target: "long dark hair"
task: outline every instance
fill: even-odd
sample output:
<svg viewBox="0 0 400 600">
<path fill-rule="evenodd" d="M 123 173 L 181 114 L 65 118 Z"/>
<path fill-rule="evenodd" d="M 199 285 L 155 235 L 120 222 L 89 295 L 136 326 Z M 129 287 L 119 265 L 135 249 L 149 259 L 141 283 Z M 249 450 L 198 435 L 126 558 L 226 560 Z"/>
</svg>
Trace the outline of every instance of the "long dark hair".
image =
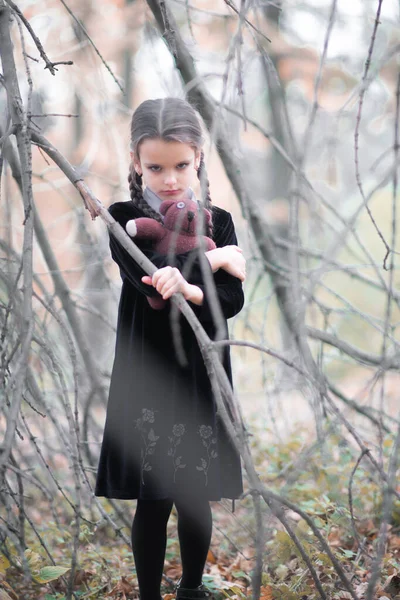
<svg viewBox="0 0 400 600">
<path fill-rule="evenodd" d="M 146 139 L 161 139 L 165 141 L 175 141 L 188 144 L 196 150 L 201 152 L 199 167 L 197 173 L 202 185 L 206 190 L 204 207 L 212 213 L 212 204 L 209 189 L 209 184 L 204 161 L 204 154 L 202 150 L 204 139 L 199 119 L 196 112 L 188 102 L 179 98 L 170 97 L 162 99 L 146 100 L 140 104 L 133 114 L 131 122 L 131 151 L 138 157 L 140 143 Z M 128 178 L 131 200 L 148 216 L 160 221 L 162 220 L 160 215 L 150 207 L 143 197 L 142 177 L 136 172 L 131 162 Z M 212 219 L 209 226 L 208 236 L 212 237 Z"/>
</svg>

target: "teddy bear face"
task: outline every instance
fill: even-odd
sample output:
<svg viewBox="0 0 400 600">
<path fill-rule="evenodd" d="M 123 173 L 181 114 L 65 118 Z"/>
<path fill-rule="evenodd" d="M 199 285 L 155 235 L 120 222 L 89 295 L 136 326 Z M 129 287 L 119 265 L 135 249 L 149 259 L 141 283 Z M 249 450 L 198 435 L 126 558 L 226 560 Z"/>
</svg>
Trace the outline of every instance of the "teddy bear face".
<svg viewBox="0 0 400 600">
<path fill-rule="evenodd" d="M 164 201 L 160 207 L 161 214 L 164 215 L 164 227 L 173 231 L 178 231 L 185 235 L 194 236 L 197 234 L 198 221 L 200 217 L 199 214 L 199 207 L 197 202 L 191 199 L 178 200 L 180 201 L 168 200 Z M 204 209 L 204 213 L 206 225 L 210 223 L 211 217 L 210 212 L 206 209 Z"/>
</svg>

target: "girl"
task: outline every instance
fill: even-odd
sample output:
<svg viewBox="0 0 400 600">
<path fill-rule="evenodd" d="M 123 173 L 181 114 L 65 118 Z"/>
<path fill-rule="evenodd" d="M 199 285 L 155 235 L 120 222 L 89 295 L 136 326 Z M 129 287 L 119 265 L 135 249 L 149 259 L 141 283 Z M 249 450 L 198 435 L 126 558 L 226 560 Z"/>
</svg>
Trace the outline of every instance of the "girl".
<svg viewBox="0 0 400 600">
<path fill-rule="evenodd" d="M 224 498 L 237 499 L 243 491 L 240 459 L 218 415 L 209 380 L 195 336 L 184 318 L 180 317 L 181 338 L 188 364 L 184 367 L 177 361 L 172 340 L 169 299 L 174 292 L 181 292 L 192 307 L 210 338 L 216 335 L 198 250 L 175 256 L 173 267 L 169 258 L 155 253 L 150 242 L 140 241 L 140 248 L 159 269 L 151 278 L 147 276 L 111 234 L 110 245 L 112 256 L 119 266 L 123 282 L 119 309 L 115 358 L 112 373 L 108 406 L 94 495 L 123 499 L 138 499 L 132 527 L 132 544 L 141 600 L 161 600 L 160 589 L 165 555 L 168 518 L 174 503 L 178 514 L 178 530 L 182 567 L 182 577 L 177 588 L 177 599 L 211 598 L 210 594 L 202 584 L 202 576 L 211 540 L 212 522 L 210 502 Z M 176 98 L 144 101 L 133 114 L 131 125 L 131 162 L 129 178 L 131 200 L 110 205 L 109 212 L 124 228 L 130 219 L 146 216 L 162 221 L 159 208 L 162 201 L 171 198 L 178 200 L 193 194 L 191 189 L 197 178 L 206 177 L 202 148 L 203 140 L 201 126 L 196 112 L 187 102 Z M 213 206 L 208 192 L 205 206 L 213 214 L 208 234 L 218 247 L 206 253 L 209 276 L 213 277 L 224 317 L 225 333 L 228 337 L 227 320 L 241 310 L 244 301 L 242 283 L 245 277 L 245 260 L 238 246 L 231 215 L 223 209 Z M 153 310 L 145 297 L 160 295 L 167 301 L 161 310 Z M 223 365 L 231 381 L 230 353 L 227 345 L 223 353 Z"/>
</svg>

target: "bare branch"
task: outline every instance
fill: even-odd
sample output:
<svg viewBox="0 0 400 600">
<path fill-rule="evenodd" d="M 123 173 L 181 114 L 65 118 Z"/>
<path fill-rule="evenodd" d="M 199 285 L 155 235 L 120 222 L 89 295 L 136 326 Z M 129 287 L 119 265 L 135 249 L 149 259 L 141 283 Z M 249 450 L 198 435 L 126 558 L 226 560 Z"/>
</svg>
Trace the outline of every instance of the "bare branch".
<svg viewBox="0 0 400 600">
<path fill-rule="evenodd" d="M 88 33 L 82 22 L 78 19 L 67 5 L 64 0 L 59 0 L 63 5 L 67 11 L 83 32 L 86 37 L 103 64 L 123 94 L 125 93 L 123 88 L 114 74 L 110 67 L 101 54 L 91 38 Z"/>
<path fill-rule="evenodd" d="M 25 222 L 23 249 L 23 276 L 24 282 L 23 311 L 21 327 L 21 351 L 13 375 L 15 386 L 13 393 L 13 401 L 9 411 L 6 433 L 0 451 L 0 488 L 5 474 L 5 466 L 8 461 L 14 440 L 21 403 L 29 350 L 33 333 L 32 286 L 32 253 L 33 231 L 31 172 L 31 147 L 27 129 L 27 123 L 24 113 L 18 82 L 10 33 L 10 9 L 0 0 L 0 51 L 9 110 L 13 123 L 17 128 L 17 143 L 21 163 L 23 200 L 24 204 Z"/>
<path fill-rule="evenodd" d="M 357 112 L 356 123 L 354 138 L 355 148 L 354 146 L 355 156 L 356 180 L 364 205 L 377 233 L 385 247 L 386 253 L 383 262 L 384 269 L 386 269 L 386 261 L 391 250 L 379 228 L 368 205 L 364 192 L 360 176 L 359 155 L 359 132 L 363 106 L 364 98 L 366 92 L 366 88 L 364 85 L 360 92 L 358 114 Z M 369 70 L 375 43 L 377 30 L 380 23 L 380 16 L 383 0 L 378 0 L 378 5 L 372 34 L 364 71 L 362 82 L 366 81 Z"/>
<path fill-rule="evenodd" d="M 57 70 L 55 67 L 56 65 L 61 64 L 71 65 L 74 63 L 72 61 L 62 62 L 53 62 L 49 60 L 39 39 L 33 30 L 28 20 L 24 16 L 22 12 L 15 3 L 11 0 L 5 0 L 7 3 L 18 16 L 22 21 L 29 32 L 42 58 L 45 63 L 45 69 L 49 69 L 49 70 L 53 76 L 55 75 Z M 30 57 L 33 60 L 37 60 Z"/>
</svg>

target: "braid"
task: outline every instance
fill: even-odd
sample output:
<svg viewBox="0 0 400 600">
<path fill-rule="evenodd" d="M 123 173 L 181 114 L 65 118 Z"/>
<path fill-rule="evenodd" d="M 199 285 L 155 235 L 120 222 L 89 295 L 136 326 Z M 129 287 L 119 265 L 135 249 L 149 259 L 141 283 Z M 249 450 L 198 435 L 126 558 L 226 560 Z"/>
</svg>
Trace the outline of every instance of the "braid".
<svg viewBox="0 0 400 600">
<path fill-rule="evenodd" d="M 204 153 L 202 150 L 201 152 L 199 167 L 197 172 L 198 178 L 200 181 L 202 194 L 202 198 L 206 198 L 205 199 L 204 207 L 209 210 L 212 217 L 212 201 L 210 196 L 209 183 L 204 160 Z M 212 238 L 213 234 L 213 222 L 211 218 L 208 228 L 208 236 Z"/>
<path fill-rule="evenodd" d="M 131 162 L 128 178 L 130 194 L 131 199 L 136 206 L 144 212 L 147 217 L 153 218 L 162 223 L 162 219 L 161 215 L 150 207 L 143 197 L 142 176 L 137 173 L 134 168 Z"/>
</svg>

